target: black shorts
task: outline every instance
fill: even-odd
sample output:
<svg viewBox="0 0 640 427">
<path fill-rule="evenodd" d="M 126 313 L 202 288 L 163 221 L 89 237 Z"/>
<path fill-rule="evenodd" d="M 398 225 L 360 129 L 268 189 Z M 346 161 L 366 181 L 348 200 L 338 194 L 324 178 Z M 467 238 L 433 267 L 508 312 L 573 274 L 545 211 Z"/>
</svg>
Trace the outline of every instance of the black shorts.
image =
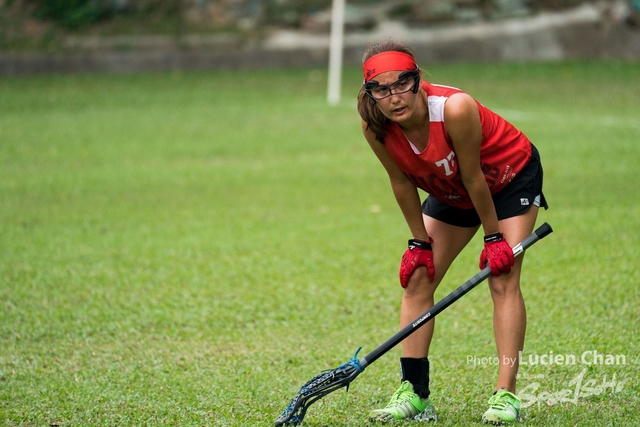
<svg viewBox="0 0 640 427">
<path fill-rule="evenodd" d="M 549 209 L 542 190 L 543 178 L 543 171 L 538 150 L 532 144 L 532 155 L 530 161 L 507 186 L 492 196 L 499 220 L 518 216 L 527 212 L 532 205 Z M 447 205 L 432 196 L 428 196 L 422 205 L 422 211 L 426 215 L 448 224 L 463 227 L 476 227 L 482 223 L 475 209 L 463 209 Z"/>
</svg>

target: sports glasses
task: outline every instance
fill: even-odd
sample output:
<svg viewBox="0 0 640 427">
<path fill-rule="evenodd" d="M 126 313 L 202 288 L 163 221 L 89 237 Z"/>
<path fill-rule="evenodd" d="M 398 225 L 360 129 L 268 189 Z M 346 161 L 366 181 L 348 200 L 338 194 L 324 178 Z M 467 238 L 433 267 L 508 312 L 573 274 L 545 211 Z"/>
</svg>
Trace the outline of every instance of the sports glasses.
<svg viewBox="0 0 640 427">
<path fill-rule="evenodd" d="M 374 80 L 365 83 L 364 88 L 366 93 L 375 101 L 386 98 L 392 95 L 401 94 L 411 91 L 417 94 L 420 80 L 419 69 L 408 71 L 401 73 L 396 81 L 387 85 L 383 85 Z"/>
</svg>

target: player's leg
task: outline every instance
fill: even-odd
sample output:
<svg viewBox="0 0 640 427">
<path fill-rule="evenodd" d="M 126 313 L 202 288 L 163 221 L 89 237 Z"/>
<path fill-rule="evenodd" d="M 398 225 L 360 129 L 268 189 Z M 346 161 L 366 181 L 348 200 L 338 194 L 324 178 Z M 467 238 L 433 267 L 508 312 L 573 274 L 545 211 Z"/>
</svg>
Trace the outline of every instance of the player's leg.
<svg viewBox="0 0 640 427">
<path fill-rule="evenodd" d="M 427 276 L 426 269 L 422 267 L 416 270 L 403 294 L 400 317 L 400 328 L 404 327 L 434 305 L 434 292 L 454 260 L 471 239 L 479 227 L 460 227 L 448 224 L 428 216 L 424 216 L 425 225 L 429 235 L 433 240 L 433 254 L 436 273 L 434 281 L 430 281 Z M 433 334 L 435 318 L 416 331 L 402 342 L 403 357 L 420 358 L 427 357 L 430 344 Z"/>
<path fill-rule="evenodd" d="M 496 392 L 489 402 L 490 407 L 483 417 L 483 421 L 488 422 L 500 423 L 514 421 L 519 418 L 520 412 L 519 400 L 515 397 L 516 389 L 516 377 L 519 366 L 519 355 L 523 348 L 526 328 L 526 309 L 520 286 L 520 280 L 524 254 L 516 258 L 510 273 L 490 277 L 488 281 L 494 306 L 493 324 L 499 367 L 499 374 L 496 386 Z M 532 233 L 537 218 L 538 208 L 534 206 L 524 214 L 500 221 L 501 230 L 506 240 L 512 245 L 522 240 Z"/>
<path fill-rule="evenodd" d="M 386 407 L 372 411 L 369 417 L 377 421 L 390 422 L 406 419 L 422 421 L 435 421 L 437 417 L 429 395 L 429 362 L 427 358 L 434 328 L 434 318 L 405 339 L 402 343 L 403 356 L 401 360 L 402 375 L 400 388 L 396 391 Z M 474 235 L 478 227 L 461 227 L 450 225 L 425 215 L 425 224 L 428 234 L 433 240 L 433 252 L 436 275 L 434 280 L 430 282 L 425 268 L 421 267 L 416 270 L 404 291 L 401 308 L 400 321 L 401 328 L 413 321 L 434 305 L 434 294 L 435 290 L 453 261 Z"/>
</svg>

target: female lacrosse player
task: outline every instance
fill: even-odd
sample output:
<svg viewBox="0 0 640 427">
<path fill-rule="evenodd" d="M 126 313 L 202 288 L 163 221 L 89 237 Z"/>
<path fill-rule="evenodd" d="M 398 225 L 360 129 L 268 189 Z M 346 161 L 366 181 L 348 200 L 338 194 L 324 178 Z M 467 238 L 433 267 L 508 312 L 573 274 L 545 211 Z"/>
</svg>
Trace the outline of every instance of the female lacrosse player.
<svg viewBox="0 0 640 427">
<path fill-rule="evenodd" d="M 517 421 L 520 414 L 520 401 L 515 394 L 519 352 L 523 349 L 526 321 L 525 307 L 520 288 L 520 279 L 523 257 L 514 258 L 510 244 L 515 244 L 532 233 L 540 206 L 547 207 L 542 191 L 542 168 L 537 150 L 522 132 L 459 89 L 429 83 L 421 79 L 422 73 L 411 50 L 403 44 L 389 40 L 368 47 L 363 59 L 364 83 L 358 97 L 358 110 L 361 117 L 364 136 L 388 174 L 392 190 L 412 235 L 400 265 L 400 282 L 404 290 L 400 315 L 401 328 L 434 305 L 434 292 L 453 261 L 481 226 L 485 242 L 480 255 L 480 268 L 491 267 L 489 286 L 494 306 L 493 325 L 499 363 L 499 375 L 488 409 L 482 417 L 483 422 L 500 423 Z M 435 421 L 436 415 L 430 398 L 428 355 L 434 324 L 433 320 L 402 341 L 401 385 L 385 408 L 373 410 L 369 418 L 382 422 L 407 419 Z M 421 204 L 418 187 L 429 194 Z"/>
</svg>

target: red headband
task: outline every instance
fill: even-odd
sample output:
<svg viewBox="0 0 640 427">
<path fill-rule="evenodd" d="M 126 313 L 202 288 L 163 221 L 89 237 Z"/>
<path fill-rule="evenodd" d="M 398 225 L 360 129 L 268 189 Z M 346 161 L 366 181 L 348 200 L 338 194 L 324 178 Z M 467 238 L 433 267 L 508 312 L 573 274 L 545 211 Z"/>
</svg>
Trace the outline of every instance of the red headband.
<svg viewBox="0 0 640 427">
<path fill-rule="evenodd" d="M 364 77 L 364 82 L 367 83 L 374 77 L 382 73 L 389 71 L 413 71 L 418 68 L 413 57 L 408 54 L 396 51 L 387 51 L 375 55 L 371 57 L 365 62 L 363 67 Z"/>
</svg>

